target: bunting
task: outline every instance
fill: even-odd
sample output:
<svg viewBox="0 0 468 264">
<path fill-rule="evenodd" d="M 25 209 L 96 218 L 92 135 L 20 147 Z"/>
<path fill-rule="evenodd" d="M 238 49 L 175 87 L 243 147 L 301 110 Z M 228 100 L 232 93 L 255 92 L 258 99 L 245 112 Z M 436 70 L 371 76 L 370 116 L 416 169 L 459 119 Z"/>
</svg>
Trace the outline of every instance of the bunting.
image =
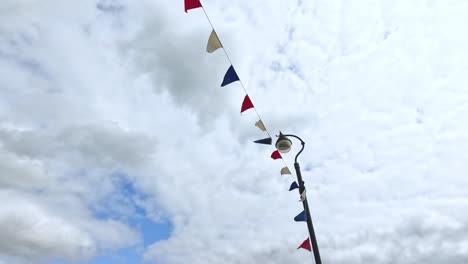
<svg viewBox="0 0 468 264">
<path fill-rule="evenodd" d="M 271 154 L 271 158 L 275 160 L 278 159 L 282 159 L 281 155 L 278 150 L 276 150 Z"/>
<path fill-rule="evenodd" d="M 311 251 L 311 247 L 310 242 L 308 237 L 297 249 L 301 249 L 300 248 L 310 251 Z"/>
<path fill-rule="evenodd" d="M 208 53 L 212 53 L 218 49 L 223 47 L 215 31 L 213 29 L 208 40 L 207 47 L 206 49 Z"/>
<path fill-rule="evenodd" d="M 272 145 L 272 139 L 261 118 L 254 106 L 243 84 L 235 70 L 228 53 L 224 50 L 225 55 L 231 64 L 224 76 L 221 86 L 221 88 L 234 82 L 239 81 L 246 94 L 241 107 L 241 114 L 248 109 L 254 108 L 259 120 L 254 124 L 262 131 L 267 132 L 269 138 L 260 139 L 253 142 L 259 144 L 263 144 Z M 206 12 L 204 12 L 212 28 L 211 34 L 208 39 L 206 50 L 208 53 L 212 53 L 221 48 L 224 48 Z M 189 10 L 203 7 L 199 0 L 184 0 L 184 8 L 186 13 Z M 296 222 L 307 221 L 307 216 L 305 210 L 293 218 Z M 308 238 L 298 247 L 306 250 L 311 251 L 310 239 Z M 271 155 L 272 160 L 283 159 L 279 151 L 275 150 Z M 291 172 L 287 166 L 281 169 L 281 175 L 291 175 Z M 290 186 L 289 191 L 297 189 L 301 189 L 295 180 Z M 300 195 L 300 201 L 306 201 L 306 190 L 304 189 Z"/>
<path fill-rule="evenodd" d="M 298 185 L 297 182 L 294 181 L 291 185 L 289 189 L 289 191 L 291 191 L 300 187 Z"/>
<path fill-rule="evenodd" d="M 307 221 L 307 218 L 305 210 L 303 211 L 294 218 L 295 221 L 298 222 L 302 221 L 305 222 Z"/>
<path fill-rule="evenodd" d="M 262 120 L 260 120 L 256 122 L 255 125 L 256 126 L 262 131 L 266 131 L 266 128 L 263 123 Z"/>
<path fill-rule="evenodd" d="M 223 87 L 229 84 L 240 80 L 233 66 L 231 65 L 228 69 L 224 77 L 223 82 L 222 81 L 221 87 Z"/>
<path fill-rule="evenodd" d="M 199 0 L 185 0 L 185 11 L 187 14 L 188 10 L 202 7 L 202 6 Z"/>
<path fill-rule="evenodd" d="M 281 175 L 291 175 L 291 173 L 288 167 L 285 167 L 281 169 Z"/>
<path fill-rule="evenodd" d="M 242 104 L 241 111 L 241 113 L 249 109 L 254 108 L 254 106 L 251 101 L 248 95 L 246 95 Z"/>
<path fill-rule="evenodd" d="M 270 137 L 268 138 L 262 139 L 254 141 L 254 143 L 263 144 L 271 145 L 272 143 L 272 138 Z"/>
</svg>

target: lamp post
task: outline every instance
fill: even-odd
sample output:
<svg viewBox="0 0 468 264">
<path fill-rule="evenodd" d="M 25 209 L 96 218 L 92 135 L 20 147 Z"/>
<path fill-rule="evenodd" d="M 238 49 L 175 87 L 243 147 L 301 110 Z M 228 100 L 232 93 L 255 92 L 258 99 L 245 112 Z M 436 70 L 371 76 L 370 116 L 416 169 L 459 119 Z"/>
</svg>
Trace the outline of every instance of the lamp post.
<svg viewBox="0 0 468 264">
<path fill-rule="evenodd" d="M 295 161 L 294 165 L 296 173 L 299 186 L 299 190 L 300 196 L 305 191 L 305 187 L 302 178 L 300 167 L 297 161 L 298 157 L 303 151 L 305 146 L 305 142 L 299 137 L 291 134 L 284 135 L 280 132 L 279 137 L 275 145 L 279 152 L 283 153 L 287 153 L 291 150 L 292 142 L 288 137 L 293 137 L 297 139 L 301 142 L 302 147 L 295 157 Z M 318 246 L 314 230 L 310 213 L 307 199 L 306 198 L 302 200 L 303 205 L 306 215 L 306 220 L 308 228 L 310 240 L 312 245 L 313 253 L 316 264 L 322 264 L 321 260 Z"/>
</svg>

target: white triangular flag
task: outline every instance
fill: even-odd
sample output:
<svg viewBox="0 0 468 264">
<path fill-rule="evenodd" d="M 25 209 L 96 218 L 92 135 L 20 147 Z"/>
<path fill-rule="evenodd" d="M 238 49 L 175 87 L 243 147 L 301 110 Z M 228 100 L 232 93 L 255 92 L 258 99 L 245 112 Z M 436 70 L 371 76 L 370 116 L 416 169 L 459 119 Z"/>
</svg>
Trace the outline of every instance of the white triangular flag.
<svg viewBox="0 0 468 264">
<path fill-rule="evenodd" d="M 300 202 L 304 201 L 305 199 L 306 201 L 306 190 L 304 189 L 305 190 L 301 193 L 300 198 Z"/>
<path fill-rule="evenodd" d="M 256 122 L 255 125 L 256 126 L 261 130 L 264 131 L 266 131 L 266 129 L 262 121 L 263 120 L 260 120 Z"/>
<path fill-rule="evenodd" d="M 208 53 L 212 53 L 218 49 L 223 47 L 214 29 L 210 35 L 207 45 L 207 51 Z"/>
<path fill-rule="evenodd" d="M 291 173 L 288 167 L 285 167 L 281 169 L 281 175 L 285 175 L 289 174 L 290 176 Z"/>
</svg>

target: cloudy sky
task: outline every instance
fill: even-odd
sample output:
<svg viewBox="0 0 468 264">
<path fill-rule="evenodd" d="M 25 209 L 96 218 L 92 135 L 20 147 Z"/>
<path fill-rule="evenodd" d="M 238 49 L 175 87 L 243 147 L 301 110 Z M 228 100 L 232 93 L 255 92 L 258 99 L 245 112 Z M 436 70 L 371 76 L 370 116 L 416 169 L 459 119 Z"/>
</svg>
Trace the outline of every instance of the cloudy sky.
<svg viewBox="0 0 468 264">
<path fill-rule="evenodd" d="M 253 110 L 238 114 L 244 93 L 238 82 L 221 88 L 221 81 L 229 65 L 221 49 L 211 55 L 204 51 L 211 28 L 200 8 L 184 13 L 183 1 L 151 0 L 1 0 L 0 5 L 0 223 L 0 264 L 137 263 L 177 264 L 312 263 L 311 252 L 295 249 L 308 236 L 306 225 L 292 220 L 302 209 L 297 192 L 287 192 L 293 178 L 279 173 L 284 164 L 269 157 L 274 147 L 251 143 L 268 135 L 253 126 L 257 118 Z M 207 0 L 202 1 L 252 100 L 272 135 L 280 131 L 297 134 L 307 142 L 300 160 L 323 263 L 468 264 L 468 51 L 467 46 L 468 0 L 337 0 L 289 1 Z M 291 167 L 297 145 L 283 160 Z"/>
</svg>

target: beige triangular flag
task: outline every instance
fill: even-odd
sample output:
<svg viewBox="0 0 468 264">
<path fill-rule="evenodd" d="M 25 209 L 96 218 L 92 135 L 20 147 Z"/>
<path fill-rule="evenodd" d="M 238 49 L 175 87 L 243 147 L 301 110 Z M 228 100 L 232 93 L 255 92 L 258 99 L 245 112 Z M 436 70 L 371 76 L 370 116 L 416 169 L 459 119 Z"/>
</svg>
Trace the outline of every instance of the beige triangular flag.
<svg viewBox="0 0 468 264">
<path fill-rule="evenodd" d="M 262 121 L 263 120 L 260 120 L 256 122 L 255 125 L 256 126 L 261 130 L 264 131 L 266 131 L 266 129 Z"/>
<path fill-rule="evenodd" d="M 281 175 L 285 175 L 289 174 L 290 176 L 291 173 L 288 167 L 285 167 L 281 169 Z"/>
<path fill-rule="evenodd" d="M 304 201 L 305 199 L 306 201 L 306 191 L 304 188 L 304 190 L 300 196 L 300 202 Z"/>
<path fill-rule="evenodd" d="M 218 49 L 223 47 L 215 31 L 213 30 L 209 38 L 207 45 L 207 51 L 208 53 L 212 53 Z"/>
</svg>

